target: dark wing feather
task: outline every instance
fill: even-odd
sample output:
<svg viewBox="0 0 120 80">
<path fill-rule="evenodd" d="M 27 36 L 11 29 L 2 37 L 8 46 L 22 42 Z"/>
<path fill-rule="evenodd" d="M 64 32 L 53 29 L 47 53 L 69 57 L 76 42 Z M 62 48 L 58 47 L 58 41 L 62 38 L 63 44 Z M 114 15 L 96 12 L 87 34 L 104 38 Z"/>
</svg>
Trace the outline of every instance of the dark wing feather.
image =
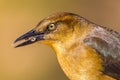
<svg viewBox="0 0 120 80">
<path fill-rule="evenodd" d="M 90 35 L 85 39 L 84 40 L 85 43 L 95 49 L 101 56 L 103 60 L 103 66 L 104 68 L 103 73 L 104 73 L 117 79 L 118 80 L 120 80 L 120 38 L 119 34 L 116 33 L 116 32 L 109 30 L 106 29 L 101 27 L 96 27 Z"/>
</svg>

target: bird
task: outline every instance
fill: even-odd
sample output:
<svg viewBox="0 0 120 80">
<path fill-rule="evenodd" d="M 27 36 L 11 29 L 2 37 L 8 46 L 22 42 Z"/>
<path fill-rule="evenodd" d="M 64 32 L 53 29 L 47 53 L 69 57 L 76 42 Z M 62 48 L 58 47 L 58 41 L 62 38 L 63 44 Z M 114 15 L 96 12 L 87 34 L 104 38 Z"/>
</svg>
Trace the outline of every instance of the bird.
<svg viewBox="0 0 120 80">
<path fill-rule="evenodd" d="M 57 57 L 59 63 L 63 71 L 70 80 L 120 80 L 120 34 L 117 32 L 107 27 L 102 26 L 92 22 L 81 16 L 77 14 L 68 12 L 59 12 L 50 15 L 47 17 L 43 19 L 31 30 L 21 36 L 14 41 L 15 48 L 24 46 L 37 42 L 41 44 L 46 44 L 53 48 Z M 18 43 L 19 41 L 19 45 Z"/>
</svg>

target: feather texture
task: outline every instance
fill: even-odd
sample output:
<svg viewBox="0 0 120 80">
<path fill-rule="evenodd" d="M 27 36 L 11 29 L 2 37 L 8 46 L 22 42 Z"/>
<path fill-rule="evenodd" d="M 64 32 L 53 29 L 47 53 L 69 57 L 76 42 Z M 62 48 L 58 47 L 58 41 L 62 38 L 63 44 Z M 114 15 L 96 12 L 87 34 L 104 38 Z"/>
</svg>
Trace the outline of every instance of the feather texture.
<svg viewBox="0 0 120 80">
<path fill-rule="evenodd" d="M 103 68 L 103 73 L 113 77 L 117 79 L 118 80 L 120 80 L 120 35 L 117 33 L 111 30 L 98 26 L 99 27 L 95 27 L 95 28 L 89 36 L 88 34 L 88 37 L 84 39 L 84 42 L 88 45 L 92 47 L 94 49 L 100 54 L 98 55 L 101 55 L 103 61 L 103 65 L 104 69 Z"/>
</svg>

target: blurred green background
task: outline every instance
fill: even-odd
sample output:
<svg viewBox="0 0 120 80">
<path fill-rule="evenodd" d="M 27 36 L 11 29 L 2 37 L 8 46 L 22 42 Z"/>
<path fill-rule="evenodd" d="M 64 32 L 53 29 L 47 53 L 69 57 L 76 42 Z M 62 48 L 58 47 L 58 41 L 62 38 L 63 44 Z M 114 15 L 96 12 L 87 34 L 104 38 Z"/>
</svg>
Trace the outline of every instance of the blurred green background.
<svg viewBox="0 0 120 80">
<path fill-rule="evenodd" d="M 55 54 L 53 50 L 49 47 L 45 45 L 36 43 L 31 45 L 19 48 L 15 48 L 12 46 L 12 42 L 18 37 L 33 28 L 40 20 L 49 15 L 56 12 L 70 12 L 78 14 L 88 19 L 93 22 L 104 26 L 108 26 L 115 30 L 119 32 L 120 30 L 120 0 L 0 0 L 0 50 L 0 80 L 68 80 L 65 75 L 61 69 L 59 65 Z"/>
</svg>

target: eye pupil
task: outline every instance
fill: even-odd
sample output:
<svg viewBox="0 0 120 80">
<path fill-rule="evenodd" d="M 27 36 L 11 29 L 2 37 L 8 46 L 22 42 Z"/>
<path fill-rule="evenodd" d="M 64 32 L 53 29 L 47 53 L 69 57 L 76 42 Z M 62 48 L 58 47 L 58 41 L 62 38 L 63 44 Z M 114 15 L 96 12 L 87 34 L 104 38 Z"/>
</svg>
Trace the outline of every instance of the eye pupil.
<svg viewBox="0 0 120 80">
<path fill-rule="evenodd" d="M 55 25 L 54 24 L 50 24 L 48 27 L 49 30 L 54 30 L 55 29 Z"/>
</svg>

